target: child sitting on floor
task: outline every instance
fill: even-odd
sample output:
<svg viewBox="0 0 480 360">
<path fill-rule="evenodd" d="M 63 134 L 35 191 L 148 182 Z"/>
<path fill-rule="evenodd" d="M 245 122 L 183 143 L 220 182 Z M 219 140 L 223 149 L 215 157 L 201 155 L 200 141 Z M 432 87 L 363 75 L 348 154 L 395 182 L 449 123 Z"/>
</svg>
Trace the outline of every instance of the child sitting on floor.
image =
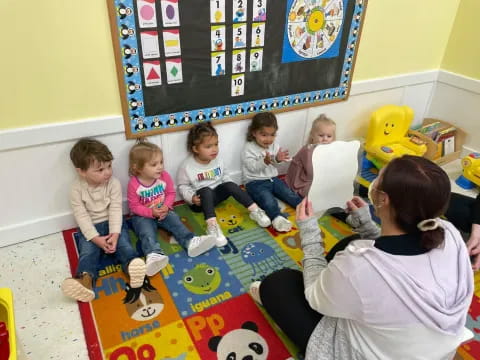
<svg viewBox="0 0 480 360">
<path fill-rule="evenodd" d="M 186 249 L 189 257 L 195 257 L 211 249 L 215 244 L 215 236 L 196 236 L 186 228 L 179 217 L 173 210 L 173 205 L 176 195 L 173 182 L 168 172 L 164 170 L 163 153 L 157 145 L 144 141 L 140 141 L 131 148 L 129 156 L 129 172 L 131 176 L 128 186 L 128 204 L 133 216 L 131 220 L 132 226 L 139 239 L 142 250 L 146 257 L 146 272 L 147 276 L 153 276 L 168 264 L 169 260 L 162 250 L 157 239 L 157 231 L 158 227 L 162 228 L 171 233 L 179 244 Z"/>
<path fill-rule="evenodd" d="M 190 129 L 187 141 L 187 147 L 191 155 L 182 163 L 177 175 L 178 188 L 183 198 L 191 207 L 193 211 L 203 211 L 207 224 L 207 230 L 208 234 L 215 236 L 219 247 L 227 245 L 227 240 L 217 222 L 215 206 L 232 196 L 250 211 L 250 218 L 257 222 L 258 226 L 265 227 L 270 226 L 270 221 L 263 210 L 252 200 L 248 194 L 232 181 L 222 160 L 218 155 L 218 135 L 214 127 L 209 123 L 201 123 Z"/>
<path fill-rule="evenodd" d="M 283 150 L 274 142 L 278 128 L 276 117 L 273 113 L 267 112 L 255 114 L 248 129 L 247 140 L 242 156 L 242 169 L 247 191 L 255 202 L 265 210 L 268 216 L 272 221 L 273 228 L 280 232 L 290 232 L 292 224 L 289 220 L 282 215 L 276 197 L 295 208 L 301 202 L 301 198 L 294 192 L 282 181 L 278 177 L 278 169 L 274 166 L 289 159 L 288 150 Z"/>
<path fill-rule="evenodd" d="M 112 176 L 112 163 L 113 157 L 107 146 L 97 140 L 84 138 L 79 140 L 71 149 L 70 157 L 79 176 L 72 186 L 70 200 L 74 216 L 80 230 L 78 245 L 79 259 L 75 278 L 65 278 L 61 287 L 64 294 L 78 301 L 88 302 L 94 299 L 95 295 L 93 290 L 97 276 L 97 267 L 102 253 L 114 254 L 122 266 L 123 270 L 130 278 L 130 286 L 135 289 L 142 286 L 145 275 L 145 263 L 136 253 L 131 244 L 126 225 L 122 220 L 122 189 L 119 181 Z"/>
<path fill-rule="evenodd" d="M 313 177 L 312 155 L 315 148 L 318 144 L 331 144 L 335 139 L 336 123 L 324 114 L 322 114 L 314 120 L 308 138 L 307 144 L 301 148 L 293 158 L 286 175 L 286 182 L 289 187 L 303 198 L 307 195 L 312 183 Z"/>
</svg>

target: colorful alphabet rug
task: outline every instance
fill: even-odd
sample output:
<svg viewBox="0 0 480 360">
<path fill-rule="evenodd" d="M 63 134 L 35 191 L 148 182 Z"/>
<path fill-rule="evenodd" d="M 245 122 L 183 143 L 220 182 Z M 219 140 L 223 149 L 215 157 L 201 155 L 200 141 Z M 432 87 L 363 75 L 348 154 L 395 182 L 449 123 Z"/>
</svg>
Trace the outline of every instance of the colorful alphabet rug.
<svg viewBox="0 0 480 360">
<path fill-rule="evenodd" d="M 251 282 L 262 279 L 273 271 L 286 267 L 300 269 L 302 254 L 298 229 L 294 226 L 289 233 L 277 233 L 273 228 L 261 229 L 251 220 L 246 209 L 230 198 L 217 207 L 218 220 L 228 240 L 228 245 L 222 248 L 215 248 L 197 258 L 189 258 L 184 251 L 169 234 L 159 230 L 158 237 L 162 249 L 169 255 L 170 263 L 161 273 L 145 280 L 143 287 L 134 290 L 129 287 L 120 266 L 105 254 L 100 265 L 95 289 L 96 299 L 90 303 L 79 303 L 90 360 L 180 360 L 242 358 L 251 354 L 257 359 L 275 360 L 302 359 L 297 350 L 265 313 L 253 300 L 247 292 Z M 475 295 L 470 312 L 468 325 L 475 333 L 475 339 L 463 345 L 459 352 L 466 359 L 480 359 L 480 343 L 478 339 L 480 325 L 476 321 L 480 313 L 480 299 Z M 340 239 L 353 233 L 343 222 L 326 215 L 318 220 L 326 242 L 326 252 Z M 187 227 L 196 234 L 206 233 L 203 214 L 193 212 L 185 205 L 179 205 L 174 209 Z M 72 272 L 76 269 L 78 261 L 76 229 L 63 232 Z M 294 222 L 294 209 L 286 208 L 290 220 Z M 131 231 L 132 243 L 136 246 L 137 239 Z M 228 357 L 232 352 L 237 357 Z"/>
</svg>

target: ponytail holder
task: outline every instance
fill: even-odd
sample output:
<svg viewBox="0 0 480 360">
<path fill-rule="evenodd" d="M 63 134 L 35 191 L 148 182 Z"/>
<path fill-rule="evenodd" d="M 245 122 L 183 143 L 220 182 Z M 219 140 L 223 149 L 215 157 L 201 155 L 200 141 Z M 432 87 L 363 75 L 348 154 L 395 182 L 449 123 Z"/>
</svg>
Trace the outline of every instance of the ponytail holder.
<svg viewBox="0 0 480 360">
<path fill-rule="evenodd" d="M 423 232 L 428 231 L 434 230 L 441 226 L 441 224 L 438 218 L 433 218 L 431 219 L 427 219 L 422 221 L 417 224 L 418 229 Z"/>
</svg>

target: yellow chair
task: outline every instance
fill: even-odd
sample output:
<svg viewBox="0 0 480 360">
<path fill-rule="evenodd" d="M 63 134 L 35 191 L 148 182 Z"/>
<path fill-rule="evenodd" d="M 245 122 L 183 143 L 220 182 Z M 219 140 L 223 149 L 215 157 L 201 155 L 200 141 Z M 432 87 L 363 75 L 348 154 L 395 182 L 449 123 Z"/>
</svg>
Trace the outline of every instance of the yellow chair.
<svg viewBox="0 0 480 360">
<path fill-rule="evenodd" d="M 365 144 L 366 158 L 370 161 L 378 168 L 380 168 L 393 159 L 407 154 L 410 155 L 423 156 L 427 150 L 427 145 L 416 137 L 412 138 L 407 136 L 414 114 L 412 109 L 408 106 L 386 105 L 373 112 L 370 121 Z"/>
<path fill-rule="evenodd" d="M 16 346 L 16 342 L 15 323 L 14 319 L 13 298 L 11 290 L 8 288 L 0 288 L 0 322 L 5 322 L 9 335 L 9 343 L 10 353 L 9 360 L 17 360 Z"/>
<path fill-rule="evenodd" d="M 463 174 L 455 182 L 461 187 L 465 189 L 472 189 L 476 186 L 480 186 L 480 153 L 473 152 L 466 156 L 462 160 Z"/>
</svg>

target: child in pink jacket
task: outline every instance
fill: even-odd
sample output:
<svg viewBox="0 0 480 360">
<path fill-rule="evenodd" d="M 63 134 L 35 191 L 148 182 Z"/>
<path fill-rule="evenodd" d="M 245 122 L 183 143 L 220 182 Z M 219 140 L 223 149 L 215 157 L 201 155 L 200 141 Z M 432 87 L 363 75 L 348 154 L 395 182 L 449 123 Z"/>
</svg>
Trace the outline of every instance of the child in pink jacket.
<svg viewBox="0 0 480 360">
<path fill-rule="evenodd" d="M 137 236 L 144 254 L 146 255 L 146 275 L 153 276 L 168 264 L 169 260 L 162 250 L 157 238 L 158 227 L 162 228 L 171 233 L 179 244 L 186 249 L 189 256 L 194 257 L 200 255 L 215 246 L 215 236 L 196 236 L 187 229 L 173 209 L 173 205 L 176 193 L 173 182 L 168 172 L 164 170 L 163 161 L 163 153 L 157 145 L 143 141 L 140 141 L 131 148 L 129 158 L 129 172 L 131 176 L 128 186 L 128 202 L 130 210 L 134 215 L 131 220 L 133 229 Z"/>
<path fill-rule="evenodd" d="M 312 157 L 315 147 L 319 144 L 330 144 L 335 140 L 336 126 L 335 122 L 322 113 L 320 116 L 313 121 L 307 144 L 301 148 L 293 158 L 288 170 L 286 177 L 286 182 L 288 186 L 300 196 L 304 197 L 307 195 L 313 180 L 313 170 Z"/>
</svg>

